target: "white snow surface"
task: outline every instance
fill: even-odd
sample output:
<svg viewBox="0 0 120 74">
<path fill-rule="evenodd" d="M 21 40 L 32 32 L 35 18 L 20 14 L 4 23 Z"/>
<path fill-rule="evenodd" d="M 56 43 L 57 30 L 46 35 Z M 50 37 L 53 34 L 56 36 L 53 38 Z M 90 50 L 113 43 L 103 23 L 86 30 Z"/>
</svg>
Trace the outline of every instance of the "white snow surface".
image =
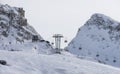
<svg viewBox="0 0 120 74">
<path fill-rule="evenodd" d="M 65 52 L 61 54 L 46 55 L 44 54 L 29 53 L 20 52 L 16 51 L 15 52 L 5 51 L 1 50 L 3 51 L 0 51 L 0 60 L 5 60 L 7 63 L 7 65 L 1 65 L 0 63 L 0 74 L 120 74 L 120 69 L 118 68 L 116 68 L 109 66 L 97 63 L 88 61 L 86 60 L 79 59 L 72 55 L 66 52 Z"/>
<path fill-rule="evenodd" d="M 93 61 L 93 59 L 101 63 L 102 63 L 118 67 L 120 67 L 120 23 L 115 21 L 109 17 L 102 14 L 98 14 L 99 13 L 92 15 L 92 16 L 78 31 L 78 32 L 76 36 L 69 44 L 66 48 L 66 50 L 67 50 L 72 53 L 81 57 L 87 58 L 91 58 L 90 60 L 92 59 Z"/>
</svg>

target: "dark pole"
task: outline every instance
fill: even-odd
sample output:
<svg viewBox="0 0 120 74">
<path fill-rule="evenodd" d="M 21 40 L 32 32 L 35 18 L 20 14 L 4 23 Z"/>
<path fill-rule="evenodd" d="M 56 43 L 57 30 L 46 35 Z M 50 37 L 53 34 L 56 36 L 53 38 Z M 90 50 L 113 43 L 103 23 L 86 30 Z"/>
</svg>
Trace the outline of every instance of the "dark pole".
<svg viewBox="0 0 120 74">
<path fill-rule="evenodd" d="M 60 53 L 60 49 L 62 48 L 60 48 L 61 42 L 61 38 L 63 38 L 63 35 L 59 34 L 55 34 L 54 36 L 53 34 L 53 38 L 55 38 L 55 48 L 57 53 Z"/>
</svg>

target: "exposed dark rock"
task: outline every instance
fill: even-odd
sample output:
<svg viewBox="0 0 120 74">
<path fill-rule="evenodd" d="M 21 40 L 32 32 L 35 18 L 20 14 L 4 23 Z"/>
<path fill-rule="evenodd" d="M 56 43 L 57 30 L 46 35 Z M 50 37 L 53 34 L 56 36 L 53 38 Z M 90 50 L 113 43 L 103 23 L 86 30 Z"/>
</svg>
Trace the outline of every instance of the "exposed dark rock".
<svg viewBox="0 0 120 74">
<path fill-rule="evenodd" d="M 0 60 L 0 64 L 3 65 L 7 65 L 7 62 L 4 60 Z"/>
</svg>

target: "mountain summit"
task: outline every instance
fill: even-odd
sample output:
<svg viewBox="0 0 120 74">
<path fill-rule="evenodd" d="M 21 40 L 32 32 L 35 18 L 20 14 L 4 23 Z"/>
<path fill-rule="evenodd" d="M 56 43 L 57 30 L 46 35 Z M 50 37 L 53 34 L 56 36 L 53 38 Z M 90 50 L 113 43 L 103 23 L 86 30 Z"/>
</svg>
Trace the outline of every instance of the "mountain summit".
<svg viewBox="0 0 120 74">
<path fill-rule="evenodd" d="M 66 49 L 70 52 L 79 56 L 81 56 L 87 58 L 91 58 L 98 61 L 98 62 L 111 65 L 114 66 L 120 67 L 120 53 L 119 55 L 120 51 L 120 23 L 116 21 L 115 21 L 109 17 L 102 14 L 97 14 L 99 13 L 92 15 L 90 19 L 80 28 L 79 29 L 77 34 L 75 38 L 71 41 Z"/>
<path fill-rule="evenodd" d="M 107 16 L 103 14 L 95 13 L 97 14 L 93 14 L 90 19 L 89 19 L 85 25 L 96 25 L 100 27 L 109 28 L 109 27 L 114 28 L 118 27 L 120 24 L 120 23 L 114 20 Z"/>
<path fill-rule="evenodd" d="M 28 51 L 26 52 L 30 51 L 31 53 L 31 50 L 39 53 L 50 53 L 52 52 L 52 48 L 48 41 L 43 40 L 43 39 L 34 29 L 34 28 L 29 25 L 26 18 L 24 17 L 25 15 L 25 10 L 24 12 L 23 8 L 12 7 L 8 5 L 4 5 L 0 4 L 0 49 L 2 50 L 17 51 Z"/>
</svg>

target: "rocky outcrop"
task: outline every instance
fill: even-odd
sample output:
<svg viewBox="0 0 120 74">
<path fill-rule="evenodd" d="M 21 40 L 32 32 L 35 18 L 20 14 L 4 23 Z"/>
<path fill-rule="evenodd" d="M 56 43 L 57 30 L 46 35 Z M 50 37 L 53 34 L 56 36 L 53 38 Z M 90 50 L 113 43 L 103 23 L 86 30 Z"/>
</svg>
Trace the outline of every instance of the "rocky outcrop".
<svg viewBox="0 0 120 74">
<path fill-rule="evenodd" d="M 17 51 L 15 50 L 20 51 L 24 51 L 26 50 L 23 50 L 27 48 L 28 50 L 27 51 L 32 51 L 30 50 L 38 51 L 40 53 L 50 53 L 52 52 L 52 48 L 50 44 L 49 45 L 46 41 L 42 42 L 40 41 L 44 39 L 34 30 L 34 28 L 29 25 L 26 18 L 24 17 L 25 15 L 25 10 L 24 12 L 23 8 L 12 7 L 8 5 L 4 5 L 0 4 L 0 46 L 1 50 L 8 50 Z M 38 39 L 34 41 L 34 36 L 38 37 L 36 38 Z"/>
<path fill-rule="evenodd" d="M 108 64 L 114 66 L 120 67 L 120 53 L 119 55 L 120 51 L 120 23 L 114 20 L 109 17 L 102 14 L 96 14 L 92 15 L 90 19 L 79 29 L 77 34 L 75 38 L 71 41 L 66 49 L 70 52 L 79 56 L 81 56 L 85 58 L 91 58 L 101 63 Z"/>
</svg>

